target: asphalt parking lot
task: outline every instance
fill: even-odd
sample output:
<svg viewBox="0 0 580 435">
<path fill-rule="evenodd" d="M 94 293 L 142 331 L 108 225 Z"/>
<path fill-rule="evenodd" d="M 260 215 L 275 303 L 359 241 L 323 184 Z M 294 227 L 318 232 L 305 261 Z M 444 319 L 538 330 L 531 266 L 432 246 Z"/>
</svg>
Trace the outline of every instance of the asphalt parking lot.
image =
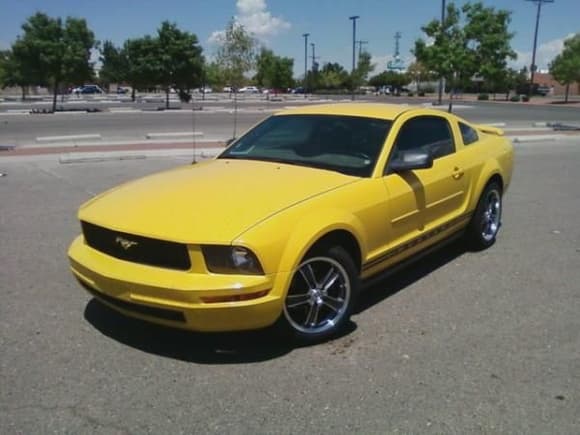
<svg viewBox="0 0 580 435">
<path fill-rule="evenodd" d="M 516 147 L 516 166 L 512 185 L 505 198 L 504 225 L 496 245 L 484 252 L 468 253 L 456 244 L 430 256 L 365 293 L 347 334 L 323 345 L 295 348 L 268 332 L 206 335 L 171 330 L 124 318 L 95 301 L 75 282 L 68 269 L 66 249 L 79 230 L 75 215 L 78 205 L 98 192 L 126 180 L 188 162 L 172 158 L 61 165 L 54 159 L 0 162 L 0 224 L 0 434 L 87 433 L 119 434 L 132 433 L 446 433 L 531 433 L 580 434 L 580 189 L 580 142 L 577 137 L 556 142 L 523 144 Z"/>
</svg>

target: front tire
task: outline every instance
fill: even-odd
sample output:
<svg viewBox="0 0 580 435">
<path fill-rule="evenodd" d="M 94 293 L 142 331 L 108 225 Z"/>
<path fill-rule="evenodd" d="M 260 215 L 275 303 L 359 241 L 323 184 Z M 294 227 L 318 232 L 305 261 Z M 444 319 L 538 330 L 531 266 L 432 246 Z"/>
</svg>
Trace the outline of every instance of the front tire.
<svg viewBox="0 0 580 435">
<path fill-rule="evenodd" d="M 284 332 L 301 342 L 312 343 L 323 341 L 333 336 L 342 330 L 349 321 L 359 290 L 359 280 L 357 270 L 350 255 L 341 246 L 335 246 L 321 252 L 314 252 L 306 256 L 295 271 L 287 294 L 284 303 L 283 312 L 279 322 Z"/>
<path fill-rule="evenodd" d="M 494 244 L 501 225 L 502 203 L 502 190 L 500 184 L 492 180 L 485 188 L 480 198 L 475 212 L 467 229 L 466 237 L 469 247 L 475 250 L 482 250 L 487 248 Z"/>
</svg>

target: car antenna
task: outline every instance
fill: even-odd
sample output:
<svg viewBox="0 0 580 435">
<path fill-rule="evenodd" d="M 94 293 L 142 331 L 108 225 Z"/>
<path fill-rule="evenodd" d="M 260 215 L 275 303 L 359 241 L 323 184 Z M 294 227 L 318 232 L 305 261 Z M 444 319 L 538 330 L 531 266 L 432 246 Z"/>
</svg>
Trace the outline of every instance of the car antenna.
<svg viewBox="0 0 580 435">
<path fill-rule="evenodd" d="M 233 129 L 233 139 L 237 138 L 236 137 L 237 129 L 237 119 L 238 111 L 237 92 L 237 88 L 234 88 L 234 110 Z"/>
<path fill-rule="evenodd" d="M 192 135 L 193 155 L 192 164 L 196 164 L 197 163 L 196 156 L 196 126 L 195 101 L 192 96 Z"/>
</svg>

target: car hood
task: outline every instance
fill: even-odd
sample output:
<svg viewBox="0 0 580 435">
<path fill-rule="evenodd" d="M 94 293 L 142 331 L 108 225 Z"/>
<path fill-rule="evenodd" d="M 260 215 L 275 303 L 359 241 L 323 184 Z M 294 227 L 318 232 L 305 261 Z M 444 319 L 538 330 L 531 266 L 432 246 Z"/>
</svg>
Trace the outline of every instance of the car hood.
<svg viewBox="0 0 580 435">
<path fill-rule="evenodd" d="M 357 178 L 335 172 L 299 166 L 258 161 L 219 159 L 178 168 L 133 181 L 112 189 L 92 199 L 80 207 L 79 216 L 81 220 L 122 232 L 185 243 L 228 243 L 257 223 L 295 204 L 357 180 Z"/>
</svg>

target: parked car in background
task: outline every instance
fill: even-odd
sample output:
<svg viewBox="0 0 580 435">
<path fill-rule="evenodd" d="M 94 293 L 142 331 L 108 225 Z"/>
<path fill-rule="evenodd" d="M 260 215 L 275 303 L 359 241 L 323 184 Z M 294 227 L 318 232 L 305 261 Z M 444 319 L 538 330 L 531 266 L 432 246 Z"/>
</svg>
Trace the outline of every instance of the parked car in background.
<svg viewBox="0 0 580 435">
<path fill-rule="evenodd" d="M 376 91 L 376 95 L 389 95 L 392 93 L 392 89 L 391 86 L 379 86 Z"/>
<path fill-rule="evenodd" d="M 289 109 L 269 117 L 235 141 L 214 160 L 181 167 L 118 186 L 87 201 L 79 210 L 82 231 L 68 251 L 72 272 L 86 290 L 107 305 L 123 314 L 173 327 L 201 331 L 228 331 L 254 329 L 275 324 L 291 336 L 309 343 L 324 340 L 346 328 L 363 285 L 369 285 L 422 252 L 460 236 L 476 251 L 492 246 L 501 227 L 502 197 L 510 185 L 513 163 L 513 146 L 500 129 L 471 123 L 443 111 L 384 104 L 331 104 Z M 434 285 L 454 285 L 436 281 Z"/>
<path fill-rule="evenodd" d="M 101 94 L 105 93 L 103 89 L 100 86 L 92 84 L 87 84 L 89 85 L 85 85 L 72 89 L 72 93 L 79 95 L 80 94 Z"/>
<path fill-rule="evenodd" d="M 546 96 L 551 92 L 551 88 L 547 86 L 543 86 L 536 83 L 534 83 L 532 87 L 532 95 Z M 530 95 L 530 83 L 520 84 L 516 89 L 516 93 L 519 95 Z"/>
<path fill-rule="evenodd" d="M 255 86 L 246 86 L 241 88 L 240 88 L 238 92 L 241 93 L 248 93 L 255 94 L 260 93 L 260 90 Z"/>
</svg>

